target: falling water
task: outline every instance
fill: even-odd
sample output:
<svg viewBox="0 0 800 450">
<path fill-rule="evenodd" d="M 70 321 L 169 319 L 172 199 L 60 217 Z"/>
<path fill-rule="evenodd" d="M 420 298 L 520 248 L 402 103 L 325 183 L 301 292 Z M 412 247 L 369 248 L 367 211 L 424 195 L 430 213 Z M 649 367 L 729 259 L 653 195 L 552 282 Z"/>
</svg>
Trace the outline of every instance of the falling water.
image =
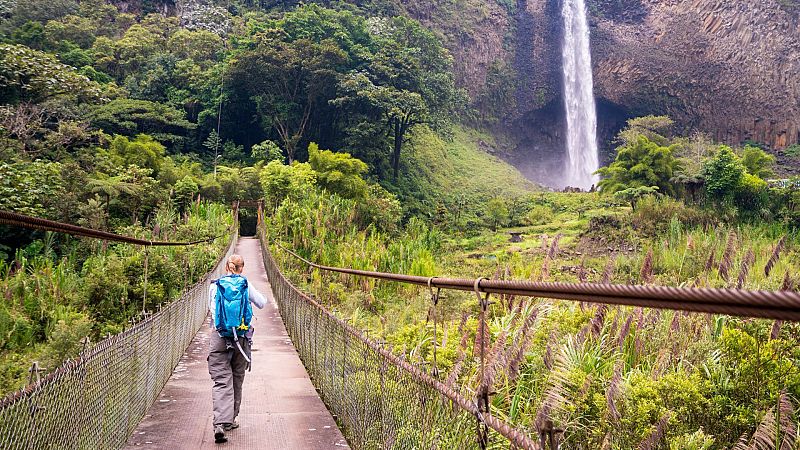
<svg viewBox="0 0 800 450">
<path fill-rule="evenodd" d="M 584 0 L 563 0 L 562 14 L 564 22 L 564 37 L 562 46 L 564 93 L 567 122 L 567 138 L 568 158 L 564 183 L 570 186 L 588 189 L 597 182 L 597 176 L 592 174 L 599 168 L 596 134 L 597 123 L 595 102 L 593 92 L 593 81 L 589 39 L 589 30 Z"/>
</svg>

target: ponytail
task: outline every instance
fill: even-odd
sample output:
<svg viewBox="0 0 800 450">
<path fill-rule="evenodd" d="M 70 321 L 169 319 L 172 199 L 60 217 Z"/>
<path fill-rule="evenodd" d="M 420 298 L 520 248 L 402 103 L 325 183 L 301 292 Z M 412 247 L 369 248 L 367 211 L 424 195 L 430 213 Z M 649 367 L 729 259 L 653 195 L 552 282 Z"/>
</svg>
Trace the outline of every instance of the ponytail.
<svg viewBox="0 0 800 450">
<path fill-rule="evenodd" d="M 228 259 L 226 263 L 226 270 L 230 273 L 234 273 L 239 274 L 243 271 L 244 263 L 243 257 L 237 254 L 232 254 Z"/>
</svg>

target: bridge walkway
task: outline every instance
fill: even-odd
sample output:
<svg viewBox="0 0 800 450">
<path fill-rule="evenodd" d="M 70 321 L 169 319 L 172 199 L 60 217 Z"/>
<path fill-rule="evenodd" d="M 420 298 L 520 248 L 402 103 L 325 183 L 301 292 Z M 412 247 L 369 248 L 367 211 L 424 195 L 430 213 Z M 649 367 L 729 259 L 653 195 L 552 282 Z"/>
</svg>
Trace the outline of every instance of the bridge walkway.
<svg viewBox="0 0 800 450">
<path fill-rule="evenodd" d="M 269 299 L 263 310 L 255 309 L 253 357 L 252 371 L 247 373 L 244 383 L 242 405 L 239 418 L 240 427 L 227 433 L 229 440 L 224 444 L 214 444 L 212 425 L 211 381 L 208 373 L 206 360 L 210 326 L 206 323 L 195 337 L 157 400 L 150 408 L 127 443 L 127 449 L 151 448 L 215 449 L 220 448 L 243 449 L 334 449 L 349 448 L 330 413 L 320 399 L 288 336 L 277 308 L 265 270 L 258 238 L 240 238 L 236 251 L 245 258 L 244 276 Z"/>
</svg>

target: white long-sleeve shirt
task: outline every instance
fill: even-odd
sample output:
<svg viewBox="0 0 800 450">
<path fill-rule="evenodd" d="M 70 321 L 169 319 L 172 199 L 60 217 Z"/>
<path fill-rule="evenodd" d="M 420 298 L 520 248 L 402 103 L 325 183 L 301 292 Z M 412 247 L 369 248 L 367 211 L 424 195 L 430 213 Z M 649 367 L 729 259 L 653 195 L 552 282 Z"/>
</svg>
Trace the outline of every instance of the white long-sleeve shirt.
<svg viewBox="0 0 800 450">
<path fill-rule="evenodd" d="M 266 303 L 265 297 L 253 286 L 248 284 L 249 301 L 259 309 L 263 309 Z M 211 283 L 209 287 L 208 307 L 211 314 L 211 323 L 215 324 L 216 299 L 217 287 L 215 283 Z"/>
</svg>

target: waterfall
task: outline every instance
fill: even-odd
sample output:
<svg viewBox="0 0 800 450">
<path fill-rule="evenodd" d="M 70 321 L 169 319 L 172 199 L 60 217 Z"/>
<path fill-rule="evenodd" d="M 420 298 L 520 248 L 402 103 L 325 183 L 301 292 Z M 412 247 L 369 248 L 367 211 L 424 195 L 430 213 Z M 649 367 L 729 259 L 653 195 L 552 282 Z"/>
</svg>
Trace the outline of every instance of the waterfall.
<svg viewBox="0 0 800 450">
<path fill-rule="evenodd" d="M 588 190 L 599 178 L 592 173 L 599 168 L 596 132 L 597 126 L 596 109 L 593 91 L 593 80 L 587 14 L 584 0 L 563 0 L 562 14 L 564 25 L 564 37 L 562 47 L 564 94 L 567 123 L 567 142 L 568 156 L 563 184 Z"/>
</svg>

